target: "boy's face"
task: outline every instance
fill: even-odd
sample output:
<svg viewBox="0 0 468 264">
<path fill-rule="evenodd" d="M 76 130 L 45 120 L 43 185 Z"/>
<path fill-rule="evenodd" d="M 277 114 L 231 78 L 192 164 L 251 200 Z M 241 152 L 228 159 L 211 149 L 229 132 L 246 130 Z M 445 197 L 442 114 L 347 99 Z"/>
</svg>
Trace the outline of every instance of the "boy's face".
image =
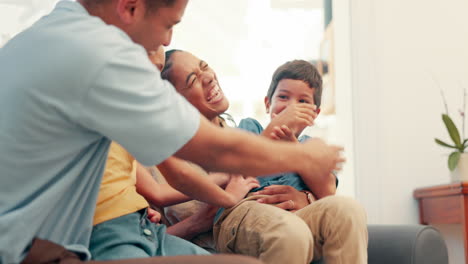
<svg viewBox="0 0 468 264">
<path fill-rule="evenodd" d="M 201 60 L 190 53 L 182 51 L 178 51 L 173 53 L 171 57 L 172 71 L 170 78 L 177 91 L 181 94 L 204 115 L 207 119 L 211 120 L 227 110 L 229 103 L 218 83 L 218 81 L 215 73 L 208 65 L 205 61 Z"/>
<path fill-rule="evenodd" d="M 280 113 L 287 107 L 291 104 L 296 103 L 305 103 L 315 105 L 314 96 L 315 89 L 310 87 L 307 83 L 301 80 L 286 79 L 282 79 L 278 84 L 275 91 L 272 96 L 271 100 L 267 97 L 265 97 L 265 104 L 267 113 L 271 116 L 269 117 L 272 118 Z"/>
</svg>

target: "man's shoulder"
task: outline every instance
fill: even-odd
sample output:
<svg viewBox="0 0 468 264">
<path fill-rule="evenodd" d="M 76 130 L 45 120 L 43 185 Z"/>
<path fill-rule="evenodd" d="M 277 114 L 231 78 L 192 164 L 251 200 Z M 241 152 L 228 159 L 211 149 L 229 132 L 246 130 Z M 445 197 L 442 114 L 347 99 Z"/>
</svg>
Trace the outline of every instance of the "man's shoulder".
<svg viewBox="0 0 468 264">
<path fill-rule="evenodd" d="M 61 1 L 51 14 L 39 20 L 31 29 L 32 33 L 30 38 L 35 39 L 40 43 L 45 45 L 45 48 L 51 48 L 57 51 L 55 56 L 61 56 L 63 60 L 71 63 L 85 60 L 88 62 L 86 67 L 90 67 L 90 61 L 97 65 L 99 62 L 108 60 L 117 54 L 119 50 L 138 49 L 125 32 L 114 26 L 108 25 L 100 18 L 93 16 L 82 10 L 81 5 L 75 2 Z"/>
</svg>

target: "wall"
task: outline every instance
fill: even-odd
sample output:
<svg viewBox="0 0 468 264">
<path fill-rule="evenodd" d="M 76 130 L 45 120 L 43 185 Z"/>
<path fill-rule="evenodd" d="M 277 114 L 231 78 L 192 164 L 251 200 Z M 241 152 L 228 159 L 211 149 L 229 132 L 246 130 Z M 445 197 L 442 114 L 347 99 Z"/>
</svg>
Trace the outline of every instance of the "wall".
<svg viewBox="0 0 468 264">
<path fill-rule="evenodd" d="M 444 90 L 448 100 L 451 115 L 458 120 L 457 109 L 462 107 L 462 87 L 468 88 L 468 4 L 467 0 L 392 0 L 344 0 L 334 4 L 347 6 L 349 19 L 348 29 L 342 25 L 343 32 L 349 31 L 348 46 L 346 42 L 339 44 L 349 47 L 351 58 L 337 56 L 336 60 L 343 65 L 350 63 L 350 76 L 346 80 L 350 82 L 352 93 L 337 93 L 337 100 L 345 102 L 343 108 L 351 109 L 353 124 L 346 127 L 352 130 L 355 186 L 356 197 L 367 209 L 370 223 L 383 224 L 418 224 L 417 204 L 411 195 L 415 188 L 449 182 L 449 174 L 446 165 L 448 151 L 434 144 L 434 137 L 449 139 L 441 120 L 441 114 L 444 110 L 439 86 Z M 463 263 L 463 255 L 460 226 L 440 226 L 448 244 L 451 263 Z M 339 111 L 338 116 L 350 115 Z"/>
</svg>

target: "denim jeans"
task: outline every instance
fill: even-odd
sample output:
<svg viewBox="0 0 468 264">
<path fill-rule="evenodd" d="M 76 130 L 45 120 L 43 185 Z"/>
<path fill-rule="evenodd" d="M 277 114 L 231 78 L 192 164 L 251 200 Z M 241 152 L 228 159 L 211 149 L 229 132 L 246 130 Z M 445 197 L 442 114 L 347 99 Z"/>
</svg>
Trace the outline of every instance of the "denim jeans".
<svg viewBox="0 0 468 264">
<path fill-rule="evenodd" d="M 221 263 L 226 264 L 262 264 L 260 261 L 242 256 L 230 255 L 222 255 L 222 254 L 206 256 L 182 256 L 162 257 L 158 257 L 105 261 L 83 261 L 78 255 L 73 252 L 69 251 L 62 246 L 49 241 L 36 238 L 33 242 L 26 257 L 22 262 L 22 264 L 98 264 L 217 264 Z"/>
<path fill-rule="evenodd" d="M 119 217 L 96 225 L 93 229 L 90 242 L 90 251 L 94 260 L 108 260 L 149 257 L 156 256 L 198 255 L 209 255 L 209 252 L 183 239 L 167 234 L 165 225 L 150 222 L 147 217 L 146 209 L 137 212 Z"/>
</svg>

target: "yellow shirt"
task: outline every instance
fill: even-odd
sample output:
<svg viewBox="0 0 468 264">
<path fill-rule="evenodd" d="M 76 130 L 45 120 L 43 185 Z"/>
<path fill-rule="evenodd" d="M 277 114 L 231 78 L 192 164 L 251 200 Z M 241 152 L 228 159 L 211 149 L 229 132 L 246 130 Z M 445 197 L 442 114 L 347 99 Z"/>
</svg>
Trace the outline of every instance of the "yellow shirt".
<svg viewBox="0 0 468 264">
<path fill-rule="evenodd" d="M 148 203 L 136 190 L 136 162 L 133 156 L 117 143 L 112 142 L 109 152 L 104 174 L 100 188 L 97 201 L 97 205 L 94 217 L 93 224 L 94 225 L 128 214 L 133 213 L 141 209 L 148 207 Z"/>
</svg>

